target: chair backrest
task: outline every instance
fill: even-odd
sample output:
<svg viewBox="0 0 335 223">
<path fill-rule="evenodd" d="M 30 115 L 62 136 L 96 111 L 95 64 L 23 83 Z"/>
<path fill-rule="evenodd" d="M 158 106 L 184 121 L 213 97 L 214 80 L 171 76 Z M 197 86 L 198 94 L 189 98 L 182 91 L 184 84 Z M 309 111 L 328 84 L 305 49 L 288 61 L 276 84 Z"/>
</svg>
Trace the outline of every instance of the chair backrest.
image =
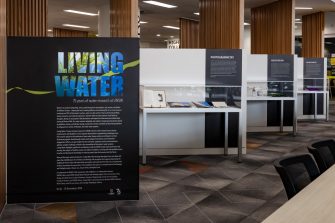
<svg viewBox="0 0 335 223">
<path fill-rule="evenodd" d="M 320 172 L 322 173 L 325 171 L 334 164 L 335 164 L 335 141 L 332 139 L 327 139 L 329 140 L 324 140 L 312 143 L 308 147 L 309 152 L 313 155 L 318 165 Z"/>
<path fill-rule="evenodd" d="M 279 174 L 283 183 L 288 199 L 292 198 L 295 195 L 312 181 L 317 178 L 320 174 L 319 170 L 315 162 L 310 154 L 302 154 L 304 155 L 299 155 L 282 158 L 274 162 L 275 168 Z"/>
</svg>

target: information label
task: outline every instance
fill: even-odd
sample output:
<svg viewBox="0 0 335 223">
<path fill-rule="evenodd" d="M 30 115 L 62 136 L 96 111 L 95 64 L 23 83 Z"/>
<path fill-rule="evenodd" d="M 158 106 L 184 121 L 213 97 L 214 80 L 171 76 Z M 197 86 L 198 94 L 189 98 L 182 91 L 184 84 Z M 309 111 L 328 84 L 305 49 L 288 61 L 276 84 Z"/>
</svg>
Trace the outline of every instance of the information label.
<svg viewBox="0 0 335 223">
<path fill-rule="evenodd" d="M 292 55 L 269 55 L 268 58 L 268 81 L 293 81 L 294 79 L 294 56 Z"/>
<path fill-rule="evenodd" d="M 304 78 L 319 79 L 323 79 L 324 77 L 324 59 L 322 58 L 304 58 Z"/>
<path fill-rule="evenodd" d="M 218 50 L 212 49 L 214 50 L 206 50 L 206 85 L 215 85 L 236 86 L 241 86 L 242 82 L 242 50 L 236 49 Z"/>
<path fill-rule="evenodd" d="M 8 104 L 8 203 L 63 202 L 138 199 L 139 184 L 138 180 L 139 120 L 139 39 L 124 38 L 8 38 L 8 88 L 7 92 Z"/>
</svg>

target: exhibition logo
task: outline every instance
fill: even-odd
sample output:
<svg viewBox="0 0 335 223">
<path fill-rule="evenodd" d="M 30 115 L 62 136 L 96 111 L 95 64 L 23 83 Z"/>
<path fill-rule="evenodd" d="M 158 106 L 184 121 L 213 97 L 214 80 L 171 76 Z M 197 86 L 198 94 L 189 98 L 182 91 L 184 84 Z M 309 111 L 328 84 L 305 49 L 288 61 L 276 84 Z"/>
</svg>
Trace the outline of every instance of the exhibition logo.
<svg viewBox="0 0 335 223">
<path fill-rule="evenodd" d="M 124 71 L 124 57 L 122 53 L 118 52 L 109 53 L 107 52 L 58 52 L 58 75 L 55 76 L 55 81 L 56 93 L 58 97 L 99 97 L 122 96 L 123 92 L 124 79 L 122 75 Z"/>
</svg>

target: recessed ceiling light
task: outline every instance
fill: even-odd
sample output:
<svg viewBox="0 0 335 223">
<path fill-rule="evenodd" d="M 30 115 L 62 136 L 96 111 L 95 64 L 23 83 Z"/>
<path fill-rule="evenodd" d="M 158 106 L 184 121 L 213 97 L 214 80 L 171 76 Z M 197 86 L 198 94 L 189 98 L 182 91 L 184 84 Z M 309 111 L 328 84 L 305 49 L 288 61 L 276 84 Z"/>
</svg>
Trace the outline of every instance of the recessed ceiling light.
<svg viewBox="0 0 335 223">
<path fill-rule="evenodd" d="M 51 29 L 46 30 L 49 32 L 50 32 L 54 31 Z"/>
<path fill-rule="evenodd" d="M 171 26 L 162 26 L 165 28 L 174 29 L 179 30 L 180 28 L 179 27 Z"/>
<path fill-rule="evenodd" d="M 162 3 L 163 2 L 153 1 L 142 1 L 145 3 L 154 5 L 167 8 L 175 8 L 178 6 Z"/>
<path fill-rule="evenodd" d="M 100 14 L 94 13 L 85 12 L 81 11 L 74 10 L 68 9 L 70 10 L 64 10 L 65 12 L 77 14 L 91 16 L 97 16 Z"/>
<path fill-rule="evenodd" d="M 140 24 L 145 24 L 149 22 L 144 21 L 140 21 Z"/>
<path fill-rule="evenodd" d="M 162 36 L 160 34 L 156 34 L 157 38 L 158 37 Z"/>
<path fill-rule="evenodd" d="M 196 15 L 200 15 L 200 13 L 198 12 L 193 13 Z"/>
<path fill-rule="evenodd" d="M 67 27 L 80 28 L 84 29 L 88 29 L 91 27 L 78 25 L 68 24 L 63 24 L 63 26 Z"/>
<path fill-rule="evenodd" d="M 296 10 L 313 10 L 313 8 L 311 7 L 295 7 Z"/>
<path fill-rule="evenodd" d="M 245 27 L 246 26 L 249 26 L 250 24 L 251 23 L 244 22 Z"/>
<path fill-rule="evenodd" d="M 170 36 L 170 38 L 174 38 L 174 36 Z"/>
</svg>

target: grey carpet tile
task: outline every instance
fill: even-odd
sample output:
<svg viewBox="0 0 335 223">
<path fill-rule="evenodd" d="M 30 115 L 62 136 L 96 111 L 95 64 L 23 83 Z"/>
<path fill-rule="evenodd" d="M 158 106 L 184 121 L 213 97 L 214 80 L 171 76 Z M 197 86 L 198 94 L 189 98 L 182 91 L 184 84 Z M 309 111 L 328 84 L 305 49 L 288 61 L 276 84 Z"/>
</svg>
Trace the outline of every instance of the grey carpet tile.
<svg viewBox="0 0 335 223">
<path fill-rule="evenodd" d="M 268 151 L 262 150 L 264 151 L 256 151 L 259 152 L 255 154 L 253 153 L 246 154 L 246 155 L 242 157 L 242 159 L 245 158 L 257 160 L 263 163 L 263 164 L 267 163 L 271 163 L 275 160 L 281 157 L 285 153 L 275 152 Z"/>
<path fill-rule="evenodd" d="M 194 205 L 190 203 L 189 204 L 179 205 L 168 205 L 158 206 L 158 208 L 165 219 L 171 218 L 175 215 L 177 215 L 182 212 L 192 207 Z"/>
<path fill-rule="evenodd" d="M 193 206 L 189 208 L 167 218 L 167 222 L 170 223 L 214 223 L 210 219 L 195 206 Z"/>
<path fill-rule="evenodd" d="M 171 159 L 171 156 L 170 158 L 162 156 L 148 156 L 147 159 L 147 163 L 153 166 L 163 166 L 173 163 L 177 161 L 177 159 Z"/>
<path fill-rule="evenodd" d="M 106 211 L 102 212 L 101 212 L 87 218 L 86 218 L 80 213 L 78 213 L 77 222 L 80 223 L 122 223 L 121 217 L 120 217 L 118 212 L 116 208 L 113 208 Z"/>
<path fill-rule="evenodd" d="M 297 148 L 296 146 L 291 146 L 285 147 L 287 146 L 283 147 L 285 146 L 279 146 L 268 144 L 268 145 L 261 147 L 260 150 L 270 151 L 274 152 L 287 153 L 291 152 Z"/>
<path fill-rule="evenodd" d="M 177 181 L 193 174 L 194 173 L 185 169 L 173 168 L 169 168 L 159 167 L 154 169 L 153 170 L 153 171 L 145 173 L 142 175 L 148 178 L 156 179 L 171 182 L 175 182 Z"/>
<path fill-rule="evenodd" d="M 151 192 L 157 190 L 166 186 L 170 184 L 171 182 L 166 181 L 152 178 L 147 177 L 143 176 L 141 176 L 140 179 L 140 184 L 144 189 L 147 192 Z"/>
<path fill-rule="evenodd" d="M 18 210 L 12 211 L 5 210 L 2 214 L 0 222 L 3 223 L 16 223 L 20 222 L 21 223 L 33 223 L 34 211 L 34 210 L 29 209 L 25 210 L 21 209 L 16 209 Z"/>
<path fill-rule="evenodd" d="M 213 178 L 219 178 L 224 179 L 235 180 L 247 175 L 253 171 L 243 168 L 230 167 L 214 166 L 216 167 L 211 167 L 206 170 L 197 174 L 204 179 L 212 177 Z"/>
<path fill-rule="evenodd" d="M 275 169 L 272 163 L 267 163 L 269 164 L 266 164 L 255 170 L 254 173 L 267 174 L 271 175 L 275 175 L 277 176 L 278 174 Z"/>
<path fill-rule="evenodd" d="M 218 190 L 228 185 L 233 182 L 231 179 L 223 178 L 219 176 L 201 175 L 195 174 L 176 182 L 176 184 L 186 185 L 190 186 L 197 187 L 209 190 Z"/>
<path fill-rule="evenodd" d="M 118 207 L 118 210 L 120 214 L 122 221 L 122 222 L 133 223 L 144 223 L 155 221 L 160 221 L 164 220 L 164 218 L 156 206 L 144 206 L 134 207 L 128 206 L 124 206 L 122 207 Z"/>
<path fill-rule="evenodd" d="M 240 215 L 246 216 L 250 214 L 266 202 L 263 200 L 257 199 L 253 199 L 249 197 L 246 197 L 246 200 L 243 200 L 244 196 L 242 195 L 237 195 L 241 200 L 237 202 L 237 196 L 234 196 L 228 192 L 218 193 L 220 192 L 214 192 L 209 196 L 196 204 L 197 207 L 207 214 L 208 217 L 211 218 L 211 215 L 216 215 L 215 212 L 218 212 L 217 214 L 224 214 L 219 212 L 226 212 L 233 213 Z"/>
<path fill-rule="evenodd" d="M 66 220 L 59 217 L 51 216 L 47 214 L 36 211 L 35 210 L 32 222 L 35 223 L 43 223 L 47 222 L 54 223 L 70 223 L 74 221 L 68 220 Z"/>
<path fill-rule="evenodd" d="M 167 186 L 155 191 L 148 193 L 149 195 L 156 205 L 160 206 L 163 205 L 181 205 L 190 204 L 190 200 L 185 197 L 185 192 L 207 192 L 209 191 L 201 188 L 177 184 L 171 184 Z"/>
<path fill-rule="evenodd" d="M 214 193 L 216 192 L 214 191 L 186 191 L 188 192 L 184 192 L 184 196 L 193 204 L 196 204 L 204 200 L 210 196 Z"/>
<path fill-rule="evenodd" d="M 274 197 L 274 198 L 269 201 L 272 203 L 282 205 L 286 202 L 288 201 L 288 199 L 285 191 L 284 189 L 279 193 Z"/>
<path fill-rule="evenodd" d="M 210 165 L 212 166 L 217 164 L 221 162 L 225 159 L 224 156 L 220 155 L 206 155 L 202 156 L 189 156 L 182 159 L 180 160 L 183 161 L 187 161 L 191 162 L 204 164 L 206 165 Z"/>
<path fill-rule="evenodd" d="M 216 167 L 223 168 L 223 169 L 228 168 L 235 168 L 244 170 L 248 171 L 252 171 L 258 168 L 264 164 L 264 162 L 255 159 L 251 159 L 245 155 L 243 157 L 243 162 L 241 163 L 236 162 L 235 158 L 234 156 L 230 156 L 226 157 L 224 161 L 218 164 Z M 253 150 L 252 153 L 254 152 Z"/>
<path fill-rule="evenodd" d="M 247 217 L 240 222 L 241 223 L 260 223 L 260 221 L 258 221 L 248 216 L 249 217 Z"/>
<path fill-rule="evenodd" d="M 103 202 L 89 202 L 77 203 L 76 206 L 77 214 L 79 217 L 79 219 L 89 219 L 96 216 L 97 215 L 107 212 L 113 209 L 115 209 L 116 206 L 114 201 L 108 202 L 110 201 L 105 201 Z"/>
<path fill-rule="evenodd" d="M 154 204 L 150 197 L 148 196 L 147 192 L 141 192 L 139 198 L 139 200 L 131 200 L 117 201 L 115 202 L 117 207 L 126 206 L 153 206 Z"/>
</svg>

